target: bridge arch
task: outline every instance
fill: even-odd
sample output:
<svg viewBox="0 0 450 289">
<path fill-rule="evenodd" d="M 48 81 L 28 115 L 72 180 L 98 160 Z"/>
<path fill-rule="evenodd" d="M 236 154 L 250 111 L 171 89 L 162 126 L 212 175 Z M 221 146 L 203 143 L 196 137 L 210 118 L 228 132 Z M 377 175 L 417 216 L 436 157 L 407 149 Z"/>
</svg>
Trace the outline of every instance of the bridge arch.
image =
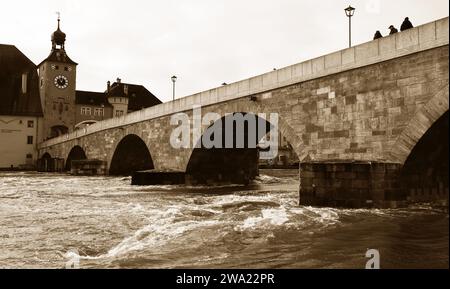
<svg viewBox="0 0 450 289">
<path fill-rule="evenodd" d="M 142 138 L 135 134 L 129 134 L 122 138 L 115 148 L 114 152 L 111 159 L 109 167 L 109 175 L 131 175 L 134 171 L 154 169 L 153 159 L 152 158 L 149 150 Z"/>
<path fill-rule="evenodd" d="M 424 105 L 418 111 L 407 127 L 398 138 L 391 151 L 391 156 L 403 165 L 400 176 L 404 189 L 403 193 L 405 198 L 409 198 L 412 200 L 429 201 L 435 199 L 448 199 L 449 181 L 449 168 L 448 163 L 449 137 L 448 133 L 449 125 L 449 86 L 447 84 Z"/>
<path fill-rule="evenodd" d="M 406 196 L 421 201 L 429 201 L 435 199 L 448 199 L 449 181 L 449 165 L 448 161 L 449 157 L 449 111 L 439 118 L 427 131 L 421 138 L 412 150 L 410 154 L 405 162 L 401 172 L 402 183 L 404 183 Z"/>
<path fill-rule="evenodd" d="M 72 161 L 77 160 L 82 160 L 87 159 L 86 153 L 85 152 L 83 148 L 82 149 L 79 145 L 75 145 L 70 151 L 66 159 L 65 166 L 65 170 L 67 171 L 71 171 Z"/>
<path fill-rule="evenodd" d="M 69 128 L 67 126 L 61 125 L 56 125 L 51 127 L 51 138 L 54 138 L 63 135 L 67 134 L 69 132 Z"/>
<path fill-rule="evenodd" d="M 246 184 L 258 175 L 259 151 L 260 141 L 267 135 L 275 136 L 277 141 L 280 135 L 278 126 L 274 126 L 270 121 L 262 118 L 252 113 L 241 112 L 243 113 L 236 113 L 228 114 L 215 121 L 203 131 L 201 138 L 197 143 L 190 156 L 186 168 L 186 178 L 189 184 L 199 184 L 234 183 Z M 271 151 L 277 154 L 277 147 L 270 146 L 263 153 L 267 153 Z M 277 146 L 279 142 L 275 142 Z"/>
<path fill-rule="evenodd" d="M 41 158 L 44 159 L 51 159 L 52 158 L 49 152 L 45 152 L 42 156 Z"/>
<path fill-rule="evenodd" d="M 391 159 L 396 161 L 399 163 L 404 164 L 414 148 L 420 140 L 433 125 L 439 119 L 449 110 L 449 85 L 447 84 L 426 103 L 422 106 L 411 120 L 410 120 L 408 125 L 403 131 L 397 139 L 390 152 Z"/>
<path fill-rule="evenodd" d="M 251 101 L 249 107 L 248 112 L 253 111 L 264 114 L 268 116 L 272 113 L 278 113 L 278 128 L 282 135 L 288 142 L 292 147 L 300 162 L 306 158 L 309 154 L 308 146 L 303 140 L 300 133 L 296 133 L 291 124 L 287 121 L 288 117 L 285 117 L 281 111 L 274 110 L 272 106 L 262 105 L 258 102 Z M 244 101 L 248 102 L 245 98 Z"/>
</svg>

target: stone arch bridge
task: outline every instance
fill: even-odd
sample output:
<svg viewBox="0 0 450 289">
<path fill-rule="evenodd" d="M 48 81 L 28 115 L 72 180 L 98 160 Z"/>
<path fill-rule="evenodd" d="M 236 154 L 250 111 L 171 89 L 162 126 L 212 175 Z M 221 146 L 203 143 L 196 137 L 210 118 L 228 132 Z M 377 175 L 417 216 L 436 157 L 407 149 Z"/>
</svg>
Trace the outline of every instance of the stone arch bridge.
<svg viewBox="0 0 450 289">
<path fill-rule="evenodd" d="M 180 172 L 191 176 L 191 182 L 201 181 L 204 174 L 215 174 L 219 179 L 236 174 L 252 177 L 256 174 L 257 158 L 251 149 L 233 149 L 209 151 L 200 148 L 174 148 L 170 143 L 170 136 L 176 126 L 170 124 L 172 114 L 185 112 L 194 124 L 192 107 L 201 106 L 202 115 L 213 112 L 223 116 L 234 112 L 277 114 L 279 129 L 298 155 L 300 163 L 300 200 L 301 204 L 341 206 L 383 206 L 413 199 L 448 198 L 448 17 L 412 29 L 261 75 L 125 115 L 97 123 L 86 128 L 47 141 L 39 145 L 39 155 L 66 160 L 66 167 L 70 167 L 67 161 L 83 158 L 100 160 L 106 162 L 106 171 L 116 175 L 143 169 L 152 169 L 158 172 Z M 203 123 L 200 136 L 210 125 Z"/>
</svg>

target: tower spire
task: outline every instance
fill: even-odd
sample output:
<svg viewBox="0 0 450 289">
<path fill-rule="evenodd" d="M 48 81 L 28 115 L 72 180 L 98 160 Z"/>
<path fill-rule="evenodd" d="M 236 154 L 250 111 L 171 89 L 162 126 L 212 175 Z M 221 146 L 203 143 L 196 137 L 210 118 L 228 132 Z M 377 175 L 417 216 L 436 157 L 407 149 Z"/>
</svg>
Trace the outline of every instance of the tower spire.
<svg viewBox="0 0 450 289">
<path fill-rule="evenodd" d="M 58 25 L 58 29 L 60 29 L 60 17 L 61 13 L 58 11 L 56 12 L 57 16 L 57 20 L 58 24 L 56 25 Z"/>
<path fill-rule="evenodd" d="M 63 49 L 64 49 L 64 44 L 66 36 L 60 29 L 60 13 L 59 11 L 55 13 L 58 15 L 57 20 L 57 29 L 52 35 L 52 45 L 53 49 L 55 49 L 57 44 L 58 45 Z"/>
</svg>

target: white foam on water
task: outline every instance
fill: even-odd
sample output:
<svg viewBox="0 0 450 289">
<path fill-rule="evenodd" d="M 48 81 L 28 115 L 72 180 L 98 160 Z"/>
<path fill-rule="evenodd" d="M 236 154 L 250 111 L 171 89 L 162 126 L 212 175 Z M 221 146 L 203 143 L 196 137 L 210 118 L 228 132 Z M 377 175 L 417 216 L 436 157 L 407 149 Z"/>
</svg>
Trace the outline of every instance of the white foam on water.
<svg viewBox="0 0 450 289">
<path fill-rule="evenodd" d="M 163 246 L 181 236 L 185 233 L 198 229 L 220 224 L 220 222 L 214 220 L 198 221 L 176 221 L 176 219 L 182 215 L 179 208 L 172 207 L 165 211 L 155 215 L 149 220 L 149 224 L 134 232 L 132 236 L 127 237 L 118 244 L 112 248 L 105 254 L 97 256 L 80 256 L 81 259 L 87 259 L 89 260 L 107 258 L 111 258 L 126 254 L 135 251 L 154 249 Z"/>
<path fill-rule="evenodd" d="M 277 183 L 282 182 L 285 180 L 277 177 L 271 176 L 270 176 L 262 174 L 258 176 L 257 176 L 254 181 L 256 183 L 266 184 L 271 183 Z"/>
<path fill-rule="evenodd" d="M 238 231 L 251 230 L 255 230 L 261 228 L 261 227 L 280 226 L 289 221 L 289 220 L 285 207 L 280 208 L 272 209 L 265 209 L 261 210 L 261 216 L 255 216 L 246 218 L 241 225 L 235 226 L 235 230 Z"/>
</svg>

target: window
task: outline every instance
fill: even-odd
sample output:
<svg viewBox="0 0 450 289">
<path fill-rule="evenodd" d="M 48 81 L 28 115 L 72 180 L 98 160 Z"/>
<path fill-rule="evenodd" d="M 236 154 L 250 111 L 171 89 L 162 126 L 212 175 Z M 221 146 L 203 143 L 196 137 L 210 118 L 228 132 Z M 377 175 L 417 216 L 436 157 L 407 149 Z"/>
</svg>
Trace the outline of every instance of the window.
<svg viewBox="0 0 450 289">
<path fill-rule="evenodd" d="M 33 144 L 33 136 L 27 136 L 27 144 Z"/>
<path fill-rule="evenodd" d="M 29 120 L 28 123 L 28 128 L 33 128 L 34 126 L 34 121 L 33 120 Z"/>
<path fill-rule="evenodd" d="M 55 101 L 53 104 L 53 110 L 56 110 L 57 103 Z"/>
<path fill-rule="evenodd" d="M 94 116 L 104 116 L 104 109 L 102 108 L 95 108 L 94 111 Z"/>
<path fill-rule="evenodd" d="M 123 115 L 124 113 L 124 111 L 122 110 L 116 110 L 116 117 L 119 117 Z"/>
<path fill-rule="evenodd" d="M 23 73 L 22 76 L 22 93 L 25 94 L 27 93 L 27 87 L 28 77 L 27 73 Z"/>
<path fill-rule="evenodd" d="M 65 69 L 63 70 L 68 71 L 68 67 L 67 66 L 63 68 Z"/>
<path fill-rule="evenodd" d="M 26 154 L 26 158 L 29 159 L 33 158 L 32 157 L 32 154 Z"/>
<path fill-rule="evenodd" d="M 81 110 L 81 114 L 84 115 L 91 115 L 91 108 L 89 107 L 82 107 Z"/>
<path fill-rule="evenodd" d="M 44 80 L 42 77 L 40 81 L 40 86 L 43 87 L 44 81 Z"/>
</svg>

